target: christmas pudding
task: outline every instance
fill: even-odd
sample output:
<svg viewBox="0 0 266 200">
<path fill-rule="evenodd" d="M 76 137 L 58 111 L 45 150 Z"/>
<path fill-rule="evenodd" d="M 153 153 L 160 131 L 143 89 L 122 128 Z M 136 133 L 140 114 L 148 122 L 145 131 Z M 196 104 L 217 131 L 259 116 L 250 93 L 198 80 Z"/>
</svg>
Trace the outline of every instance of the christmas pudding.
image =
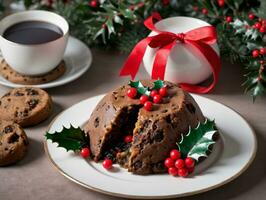
<svg viewBox="0 0 266 200">
<path fill-rule="evenodd" d="M 188 133 L 191 128 L 196 128 L 199 123 L 203 123 L 205 119 L 199 107 L 190 94 L 184 91 L 175 84 L 165 81 L 143 80 L 145 81 L 134 82 L 120 87 L 108 93 L 98 104 L 92 113 L 90 118 L 84 127 L 84 130 L 89 139 L 89 144 L 92 158 L 97 162 L 107 158 L 136 174 L 154 174 L 167 172 L 165 165 L 165 161 L 172 149 L 177 149 L 177 143 L 183 139 L 182 134 Z"/>
</svg>

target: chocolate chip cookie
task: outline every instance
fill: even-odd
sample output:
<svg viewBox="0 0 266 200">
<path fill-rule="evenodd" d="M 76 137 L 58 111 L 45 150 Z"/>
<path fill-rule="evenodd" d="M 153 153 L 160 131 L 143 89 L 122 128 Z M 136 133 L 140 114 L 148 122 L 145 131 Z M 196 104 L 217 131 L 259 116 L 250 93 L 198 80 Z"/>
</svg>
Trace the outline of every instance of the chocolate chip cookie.
<svg viewBox="0 0 266 200">
<path fill-rule="evenodd" d="M 38 88 L 28 87 L 19 88 L 13 89 L 0 98 L 0 119 L 2 120 L 13 121 L 17 123 L 23 127 L 35 125 L 48 118 L 52 111 L 52 100 L 48 93 L 43 90 Z"/>
<path fill-rule="evenodd" d="M 66 69 L 65 62 L 63 61 L 54 69 L 50 72 L 46 74 L 38 76 L 30 76 L 21 74 L 12 69 L 6 62 L 3 58 L 0 63 L 0 75 L 1 75 L 6 79 L 11 82 L 19 84 L 30 85 L 44 84 L 45 83 L 50 82 L 60 77 L 65 73 Z"/>
<path fill-rule="evenodd" d="M 27 151 L 28 144 L 28 140 L 26 135 L 23 129 L 17 124 L 13 122 L 2 120 L 0 120 L 0 166 L 4 166 L 16 163 L 24 157 Z"/>
</svg>

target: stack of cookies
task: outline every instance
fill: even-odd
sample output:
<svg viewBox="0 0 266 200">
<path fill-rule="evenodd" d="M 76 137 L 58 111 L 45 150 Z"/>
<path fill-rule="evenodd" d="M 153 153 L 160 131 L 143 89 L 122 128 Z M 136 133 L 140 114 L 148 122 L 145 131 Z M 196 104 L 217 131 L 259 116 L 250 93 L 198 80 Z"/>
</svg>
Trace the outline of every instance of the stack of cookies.
<svg viewBox="0 0 266 200">
<path fill-rule="evenodd" d="M 13 89 L 0 98 L 0 166 L 4 166 L 9 165 L 15 163 L 23 158 L 26 153 L 27 148 L 28 144 L 28 140 L 26 135 L 22 127 L 32 126 L 37 124 L 43 121 L 49 117 L 52 112 L 52 100 L 48 93 L 41 89 L 37 88 L 28 87 L 19 88 Z"/>
</svg>

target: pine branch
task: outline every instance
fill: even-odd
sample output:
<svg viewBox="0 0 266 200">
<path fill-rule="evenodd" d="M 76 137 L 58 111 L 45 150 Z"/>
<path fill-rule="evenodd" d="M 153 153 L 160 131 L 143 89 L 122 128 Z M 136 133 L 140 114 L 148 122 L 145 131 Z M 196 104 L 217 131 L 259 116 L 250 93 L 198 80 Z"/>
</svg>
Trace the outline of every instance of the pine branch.
<svg viewBox="0 0 266 200">
<path fill-rule="evenodd" d="M 266 92 L 266 76 L 264 66 L 265 68 L 265 62 L 261 62 L 254 60 L 256 61 L 250 61 L 245 67 L 247 71 L 247 72 L 246 76 L 245 74 L 246 80 L 242 85 L 246 87 L 245 91 L 246 93 L 250 93 L 253 98 L 253 101 L 255 101 L 256 97 L 262 95 Z"/>
</svg>

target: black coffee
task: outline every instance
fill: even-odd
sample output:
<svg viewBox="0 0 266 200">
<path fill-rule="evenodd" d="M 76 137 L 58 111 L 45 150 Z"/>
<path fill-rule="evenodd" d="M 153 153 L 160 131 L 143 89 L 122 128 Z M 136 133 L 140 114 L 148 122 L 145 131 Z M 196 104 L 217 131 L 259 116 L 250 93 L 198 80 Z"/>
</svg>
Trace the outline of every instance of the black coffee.
<svg viewBox="0 0 266 200">
<path fill-rule="evenodd" d="M 53 41 L 63 36 L 63 31 L 57 26 L 51 23 L 46 22 L 42 21 L 24 21 L 26 22 L 21 22 L 13 25 L 6 29 L 3 35 L 4 38 L 8 40 L 16 43 L 25 44 L 40 44 L 48 42 Z"/>
</svg>

